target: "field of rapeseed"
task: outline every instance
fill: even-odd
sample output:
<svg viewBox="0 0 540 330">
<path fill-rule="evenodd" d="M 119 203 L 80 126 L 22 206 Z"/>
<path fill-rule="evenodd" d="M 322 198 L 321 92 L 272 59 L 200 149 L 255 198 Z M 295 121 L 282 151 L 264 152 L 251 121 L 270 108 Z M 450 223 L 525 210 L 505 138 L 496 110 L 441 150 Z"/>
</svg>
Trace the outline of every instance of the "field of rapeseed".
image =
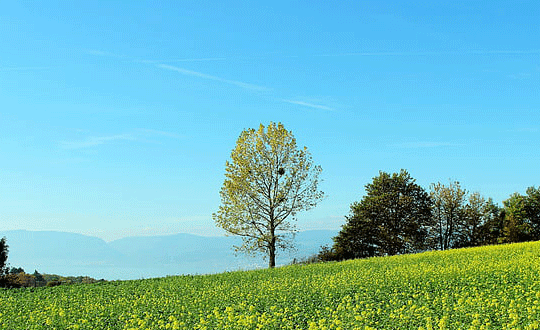
<svg viewBox="0 0 540 330">
<path fill-rule="evenodd" d="M 225 273 L 216 275 L 172 277 L 132 281 L 124 281 L 30 289 L 0 290 L 0 329 L 313 329 L 538 329 L 540 325 L 540 242 L 494 246 L 322 264 L 283 267 L 278 269 Z"/>
</svg>

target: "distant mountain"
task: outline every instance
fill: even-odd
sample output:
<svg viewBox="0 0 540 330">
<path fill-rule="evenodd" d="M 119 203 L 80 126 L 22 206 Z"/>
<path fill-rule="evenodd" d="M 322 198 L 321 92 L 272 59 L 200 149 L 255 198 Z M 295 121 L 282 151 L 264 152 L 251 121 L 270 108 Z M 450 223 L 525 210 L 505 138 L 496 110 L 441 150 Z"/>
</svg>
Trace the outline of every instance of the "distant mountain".
<svg viewBox="0 0 540 330">
<path fill-rule="evenodd" d="M 17 230 L 15 231 L 0 232 L 1 237 L 6 236 L 9 247 L 8 261 L 15 266 L 14 260 L 23 260 L 29 264 L 46 264 L 59 265 L 63 264 L 82 265 L 99 265 L 116 264 L 118 260 L 122 260 L 124 256 L 109 246 L 104 240 L 94 237 L 73 233 L 49 231 L 33 231 Z"/>
<path fill-rule="evenodd" d="M 78 234 L 65 232 L 16 230 L 0 232 L 0 237 L 6 236 L 9 247 L 9 265 L 15 267 L 22 267 L 28 272 L 38 271 L 42 273 L 53 273 L 68 276 L 88 275 L 97 279 L 104 278 L 109 280 L 122 279 L 134 279 L 183 274 L 203 274 L 266 267 L 266 262 L 259 256 L 253 258 L 240 254 L 236 256 L 232 247 L 241 243 L 241 239 L 237 237 L 207 237 L 188 234 L 180 234 L 161 236 L 127 237 L 107 243 L 99 238 Z M 296 249 L 292 252 L 285 251 L 278 255 L 277 265 L 290 263 L 293 258 L 303 258 L 317 253 L 322 245 L 331 244 L 331 239 L 338 231 L 320 230 L 298 232 L 295 239 Z"/>
</svg>

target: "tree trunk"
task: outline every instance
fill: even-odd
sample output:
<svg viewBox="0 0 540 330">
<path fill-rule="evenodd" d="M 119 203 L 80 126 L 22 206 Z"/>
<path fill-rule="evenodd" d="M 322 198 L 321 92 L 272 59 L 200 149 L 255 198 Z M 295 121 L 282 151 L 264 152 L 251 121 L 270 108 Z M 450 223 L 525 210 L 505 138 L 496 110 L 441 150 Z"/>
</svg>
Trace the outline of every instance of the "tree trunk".
<svg viewBox="0 0 540 330">
<path fill-rule="evenodd" d="M 269 268 L 273 268 L 275 267 L 276 245 L 276 240 L 274 230 L 274 228 L 271 228 L 271 241 L 269 245 Z"/>
<path fill-rule="evenodd" d="M 274 247 L 270 247 L 269 256 L 269 268 L 274 268 L 275 266 L 275 244 Z"/>
</svg>

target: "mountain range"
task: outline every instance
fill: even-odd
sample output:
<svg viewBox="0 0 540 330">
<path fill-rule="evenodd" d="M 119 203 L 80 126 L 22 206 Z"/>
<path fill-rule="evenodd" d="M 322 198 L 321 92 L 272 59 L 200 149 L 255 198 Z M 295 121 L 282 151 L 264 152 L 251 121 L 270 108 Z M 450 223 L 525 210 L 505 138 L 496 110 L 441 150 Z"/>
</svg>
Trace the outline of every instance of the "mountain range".
<svg viewBox="0 0 540 330">
<path fill-rule="evenodd" d="M 187 234 L 180 234 L 157 236 L 128 237 L 109 242 L 96 237 L 67 232 L 15 230 L 0 232 L 0 237 L 6 237 L 9 247 L 8 262 L 10 267 L 22 267 L 28 273 L 32 273 L 36 270 L 41 273 L 56 274 L 67 276 L 89 276 L 97 279 L 116 280 L 125 280 L 187 274 L 207 274 L 229 271 L 254 269 L 267 267 L 261 255 L 250 257 L 243 254 L 235 254 L 232 246 L 241 244 L 240 237 L 210 237 Z M 337 231 L 325 230 L 312 230 L 297 233 L 294 241 L 296 249 L 290 252 L 284 251 L 278 254 L 277 265 L 289 264 L 293 259 L 301 259 L 317 253 L 322 245 L 330 245 Z"/>
</svg>

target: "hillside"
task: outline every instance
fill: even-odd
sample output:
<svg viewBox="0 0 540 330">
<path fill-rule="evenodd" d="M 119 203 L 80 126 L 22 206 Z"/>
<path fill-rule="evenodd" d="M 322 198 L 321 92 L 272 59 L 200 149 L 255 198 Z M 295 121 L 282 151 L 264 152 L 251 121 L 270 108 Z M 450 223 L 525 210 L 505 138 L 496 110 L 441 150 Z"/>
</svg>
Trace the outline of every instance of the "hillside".
<svg viewBox="0 0 540 330">
<path fill-rule="evenodd" d="M 144 280 L 111 282 L 17 291 L 0 291 L 2 307 L 1 329 L 37 329 L 43 325 L 65 329 L 244 329 L 509 329 L 538 329 L 540 317 L 540 242 L 533 242 L 378 258 L 332 263 L 282 267 L 275 269 L 223 273 L 214 275 L 169 277 Z"/>
</svg>

